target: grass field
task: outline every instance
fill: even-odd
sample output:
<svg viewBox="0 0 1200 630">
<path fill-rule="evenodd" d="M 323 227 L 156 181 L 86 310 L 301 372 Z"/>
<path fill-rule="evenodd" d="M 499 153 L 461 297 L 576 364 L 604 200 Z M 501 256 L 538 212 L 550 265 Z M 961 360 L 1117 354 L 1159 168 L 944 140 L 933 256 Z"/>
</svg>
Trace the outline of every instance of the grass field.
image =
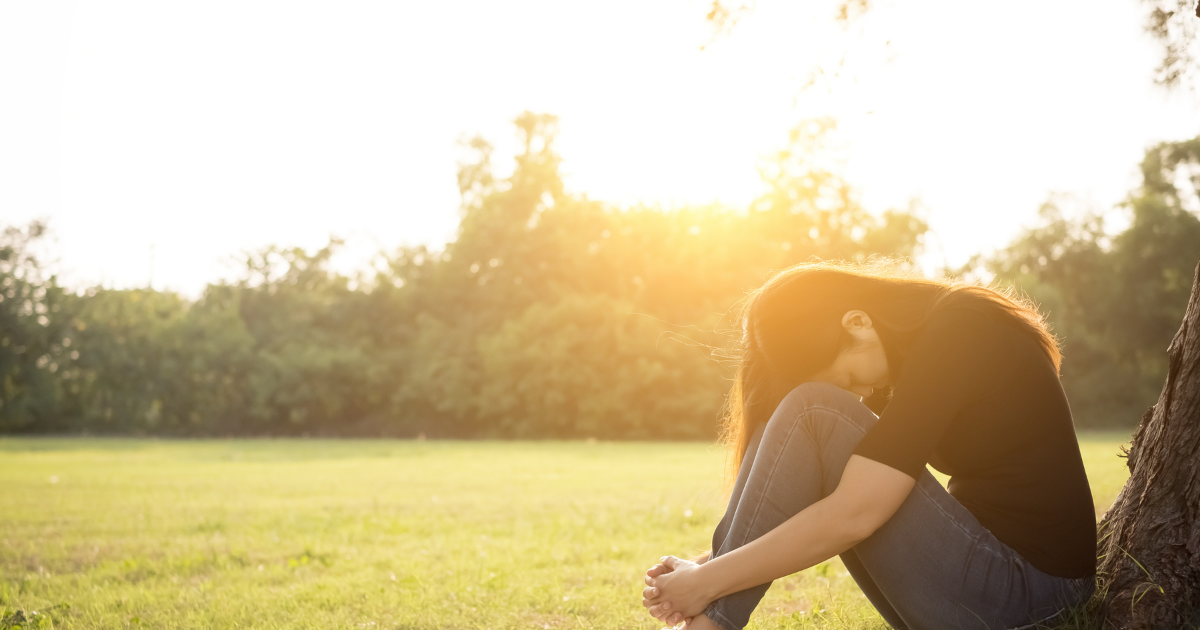
<svg viewBox="0 0 1200 630">
<path fill-rule="evenodd" d="M 719 487 L 722 452 L 698 443 L 533 443 L 294 440 L 160 441 L 156 440 L 0 438 L 0 607 L 1 627 L 110 628 L 373 628 L 403 629 L 658 628 L 640 607 L 641 573 L 662 554 L 691 554 L 703 549 L 724 507 Z M 776 582 L 751 624 L 756 628 L 886 628 L 837 560 Z M 1098 508 L 1102 511 L 1115 497 L 1127 475 L 1116 451 L 1126 434 L 1083 434 L 1081 442 Z"/>
</svg>

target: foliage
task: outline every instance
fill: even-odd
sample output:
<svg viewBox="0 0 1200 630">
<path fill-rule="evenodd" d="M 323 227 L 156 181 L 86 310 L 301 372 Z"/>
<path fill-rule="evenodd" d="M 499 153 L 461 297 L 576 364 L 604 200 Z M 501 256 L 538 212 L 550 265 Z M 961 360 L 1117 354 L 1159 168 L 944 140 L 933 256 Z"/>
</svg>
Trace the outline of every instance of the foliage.
<svg viewBox="0 0 1200 630">
<path fill-rule="evenodd" d="M 220 419 L 222 413 L 237 405 L 236 389 L 229 386 L 238 373 L 237 364 L 245 361 L 247 337 L 241 323 L 228 308 L 214 308 L 211 299 L 191 305 L 174 294 L 143 290 L 96 290 L 77 297 L 74 321 L 75 359 L 66 366 L 59 427 L 107 433 L 183 433 Z"/>
<path fill-rule="evenodd" d="M 1144 25 L 1146 32 L 1152 35 L 1161 46 L 1162 57 L 1155 71 L 1155 82 L 1168 87 L 1185 84 L 1194 89 L 1197 70 L 1200 66 L 1200 46 L 1197 42 L 1200 34 L 1200 6 L 1193 0 L 1142 0 L 1143 4 L 1149 7 L 1148 15 Z"/>
<path fill-rule="evenodd" d="M 391 258 L 376 286 L 396 287 L 411 316 L 412 346 L 395 399 L 401 404 L 393 412 L 434 435 L 685 437 L 711 436 L 723 394 L 722 372 L 704 350 L 726 342 L 716 331 L 729 308 L 771 271 L 813 256 L 861 260 L 874 253 L 902 256 L 913 254 L 927 226 L 909 213 L 891 212 L 879 219 L 864 212 L 847 184 L 821 163 L 832 122 L 818 121 L 802 125 L 791 134 L 788 145 L 762 168 L 769 191 L 747 211 L 711 206 L 681 208 L 667 212 L 645 207 L 618 209 L 564 192 L 553 147 L 555 118 L 525 114 L 517 120 L 524 147 L 512 176 L 503 183 L 491 177 L 490 147 L 478 137 L 470 143 L 477 157 L 459 167 L 465 209 L 458 237 L 440 256 L 423 249 L 403 250 Z"/>
<path fill-rule="evenodd" d="M 467 142 L 472 156 L 458 167 L 463 210 L 457 238 L 440 251 L 408 246 L 380 256 L 372 274 L 349 277 L 330 268 L 338 240 L 316 251 L 272 247 L 247 255 L 240 279 L 209 286 L 197 301 L 155 291 L 96 289 L 73 295 L 38 276 L 41 268 L 27 251 L 43 228 L 7 231 L 6 282 L 13 297 L 0 303 L 12 323 L 4 357 L 4 430 L 180 435 L 270 434 L 653 438 L 712 438 L 722 402 L 726 375 L 709 351 L 725 343 L 723 314 L 771 271 L 813 257 L 863 260 L 874 253 L 906 257 L 915 251 L 927 226 L 911 213 L 867 214 L 835 169 L 828 119 L 802 124 L 761 168 L 767 192 L 748 209 L 702 206 L 665 211 L 647 207 L 615 208 L 565 190 L 554 145 L 557 122 L 553 116 L 524 113 L 514 121 L 523 144 L 511 177 L 494 177 L 489 144 L 479 137 Z"/>
<path fill-rule="evenodd" d="M 462 214 L 458 235 L 440 251 L 421 246 L 381 253 L 370 273 L 351 277 L 330 268 L 338 240 L 316 251 L 275 247 L 248 254 L 239 279 L 211 285 L 195 301 L 149 289 L 65 291 L 35 255 L 44 227 L 7 228 L 0 247 L 0 431 L 184 435 L 288 434 L 489 437 L 711 438 L 730 376 L 711 351 L 728 343 L 730 308 L 772 271 L 810 258 L 864 260 L 873 255 L 913 256 L 927 227 L 912 211 L 867 214 L 839 170 L 830 120 L 806 121 L 791 132 L 785 145 L 761 164 L 765 193 L 745 209 L 713 205 L 670 209 L 610 206 L 565 190 L 554 143 L 557 121 L 551 116 L 526 113 L 515 120 L 522 146 L 510 177 L 495 177 L 490 144 L 478 137 L 466 143 L 471 156 L 459 165 Z M 1144 184 L 1129 198 L 1129 229 L 1112 236 L 1097 215 L 1066 219 L 1054 200 L 1043 208 L 1043 222 L 1001 252 L 974 261 L 965 272 L 987 270 L 1025 290 L 1044 306 L 1066 345 L 1063 380 L 1081 425 L 1129 425 L 1152 400 L 1165 374 L 1164 350 L 1182 313 L 1200 244 L 1195 182 L 1200 140 L 1153 147 L 1143 164 Z"/>
<path fill-rule="evenodd" d="M 72 356 L 70 296 L 57 282 L 54 276 L 44 276 L 43 265 L 34 247 L 45 232 L 45 224 L 34 222 L 24 229 L 9 226 L 0 233 L 0 432 L 51 427 L 58 409 L 59 394 L 63 381 L 70 375 L 60 369 Z"/>
<path fill-rule="evenodd" d="M 555 304 L 535 303 L 518 316 L 505 322 L 499 331 L 479 340 L 482 386 L 477 398 L 478 414 L 497 435 L 565 437 L 582 436 L 634 438 L 709 438 L 709 428 L 695 419 L 713 417 L 713 410 L 721 404 L 722 379 L 717 365 L 689 347 L 660 336 L 662 326 L 650 318 L 634 316 L 633 306 L 604 296 L 568 296 Z"/>
</svg>

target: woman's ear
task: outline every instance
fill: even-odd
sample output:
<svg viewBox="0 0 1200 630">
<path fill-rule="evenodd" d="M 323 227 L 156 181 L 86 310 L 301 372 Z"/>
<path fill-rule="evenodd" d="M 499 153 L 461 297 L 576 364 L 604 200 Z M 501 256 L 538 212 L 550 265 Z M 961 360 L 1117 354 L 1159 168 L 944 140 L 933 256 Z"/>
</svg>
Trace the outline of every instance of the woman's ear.
<svg viewBox="0 0 1200 630">
<path fill-rule="evenodd" d="M 868 314 L 861 310 L 852 310 L 846 312 L 841 319 L 841 323 L 844 329 L 852 334 L 860 330 L 868 330 L 872 328 L 873 324 Z"/>
</svg>

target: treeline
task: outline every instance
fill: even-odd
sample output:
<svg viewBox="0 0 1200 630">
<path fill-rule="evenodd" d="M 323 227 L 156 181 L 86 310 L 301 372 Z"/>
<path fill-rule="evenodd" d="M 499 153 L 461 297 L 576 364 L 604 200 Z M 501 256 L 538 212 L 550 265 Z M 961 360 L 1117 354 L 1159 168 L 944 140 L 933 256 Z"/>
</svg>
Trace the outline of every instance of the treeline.
<svg viewBox="0 0 1200 630">
<path fill-rule="evenodd" d="M 43 226 L 7 227 L 0 250 L 0 431 L 183 435 L 377 435 L 451 437 L 711 438 L 730 376 L 711 351 L 729 344 L 729 309 L 773 270 L 812 258 L 864 260 L 873 255 L 908 258 L 920 248 L 928 226 L 908 210 L 869 215 L 835 169 L 824 164 L 830 121 L 807 122 L 793 131 L 785 148 L 762 162 L 765 193 L 749 207 L 615 208 L 564 190 L 554 145 L 555 118 L 525 113 L 515 121 L 524 143 L 511 177 L 494 177 L 489 144 L 472 140 L 473 158 L 459 165 L 462 217 L 457 238 L 438 252 L 417 246 L 381 254 L 372 271 L 351 277 L 330 270 L 337 241 L 315 252 L 271 247 L 248 256 L 239 279 L 209 286 L 195 302 L 152 289 L 65 291 L 34 255 Z M 997 275 L 1020 286 L 1043 305 L 1066 343 L 1063 379 L 1080 425 L 1131 425 L 1154 399 L 1165 373 L 1165 348 L 1184 309 L 1200 242 L 1194 192 L 1179 176 L 1200 164 L 1200 140 L 1159 146 L 1147 153 L 1144 184 L 1130 196 L 1131 226 L 1116 236 L 1105 233 L 1097 216 L 1066 220 L 1047 204 L 1043 223 L 1005 250 L 952 273 Z"/>
</svg>

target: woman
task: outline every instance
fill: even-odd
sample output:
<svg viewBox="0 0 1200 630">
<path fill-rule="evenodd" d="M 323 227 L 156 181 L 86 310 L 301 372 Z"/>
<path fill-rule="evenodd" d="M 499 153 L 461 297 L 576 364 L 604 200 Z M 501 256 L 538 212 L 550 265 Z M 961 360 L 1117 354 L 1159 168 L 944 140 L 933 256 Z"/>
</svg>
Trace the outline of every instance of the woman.
<svg viewBox="0 0 1200 630">
<path fill-rule="evenodd" d="M 850 573 L 888 624 L 897 629 L 1015 628 L 1045 622 L 1088 598 L 1094 587 L 1096 536 L 1094 509 L 1067 402 L 1058 378 L 1061 353 L 1033 306 L 985 287 L 950 283 L 864 267 L 815 263 L 785 269 L 748 297 L 742 312 L 742 357 L 730 398 L 726 432 L 737 474 L 727 512 L 714 533 L 711 552 L 694 563 L 667 556 L 647 572 L 643 603 L 655 617 L 670 625 L 686 621 L 692 630 L 741 629 L 772 581 L 839 555 Z M 947 492 L 926 469 L 926 463 L 951 476 Z M 863 400 L 882 411 L 878 418 Z"/>
</svg>

